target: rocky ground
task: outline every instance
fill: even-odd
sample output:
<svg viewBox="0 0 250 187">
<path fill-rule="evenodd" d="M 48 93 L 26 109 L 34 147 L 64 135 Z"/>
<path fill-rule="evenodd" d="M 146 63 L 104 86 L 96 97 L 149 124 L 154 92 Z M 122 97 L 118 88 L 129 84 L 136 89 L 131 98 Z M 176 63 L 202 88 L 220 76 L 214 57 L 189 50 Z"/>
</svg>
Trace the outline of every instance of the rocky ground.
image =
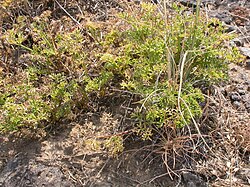
<svg viewBox="0 0 250 187">
<path fill-rule="evenodd" d="M 250 139 L 249 135 L 250 129 L 250 25 L 250 1 L 244 0 L 202 0 L 202 6 L 209 16 L 218 18 L 226 24 L 229 32 L 236 32 L 240 34 L 238 38 L 234 39 L 231 44 L 237 46 L 247 58 L 245 64 L 236 65 L 230 64 L 230 81 L 212 89 L 213 91 L 209 96 L 207 105 L 204 110 L 204 115 L 201 121 L 201 131 L 207 141 L 210 152 L 204 150 L 202 159 L 191 159 L 194 154 L 190 152 L 189 156 L 181 157 L 184 161 L 173 170 L 162 162 L 162 157 L 169 155 L 163 153 L 159 154 L 156 150 L 157 145 L 153 146 L 132 137 L 125 142 L 125 151 L 116 158 L 110 157 L 108 153 L 104 152 L 93 151 L 92 146 L 84 143 L 86 135 L 91 136 L 91 130 L 96 129 L 102 130 L 103 124 L 117 124 L 126 111 L 119 107 L 119 113 L 114 113 L 103 111 L 81 115 L 78 120 L 52 132 L 49 137 L 39 139 L 30 137 L 17 139 L 16 136 L 0 137 L 0 186 L 6 187 L 65 186 L 111 187 L 144 186 L 168 186 L 191 187 L 222 186 L 250 186 Z M 89 0 L 85 8 L 95 15 L 96 19 L 103 20 L 108 19 L 107 13 L 111 9 L 123 10 L 118 1 L 101 1 Z M 178 0 L 186 6 L 195 7 L 195 1 L 189 0 Z M 179 159 L 178 155 L 174 155 L 167 165 L 173 166 L 173 159 Z M 197 143 L 203 142 L 199 139 Z M 107 3 L 104 7 L 103 2 Z"/>
</svg>

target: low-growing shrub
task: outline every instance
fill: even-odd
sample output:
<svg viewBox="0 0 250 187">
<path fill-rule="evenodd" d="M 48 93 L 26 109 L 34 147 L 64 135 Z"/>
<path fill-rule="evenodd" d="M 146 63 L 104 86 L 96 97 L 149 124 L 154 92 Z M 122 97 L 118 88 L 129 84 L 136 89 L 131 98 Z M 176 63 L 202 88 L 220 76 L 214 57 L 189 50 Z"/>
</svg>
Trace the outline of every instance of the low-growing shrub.
<svg viewBox="0 0 250 187">
<path fill-rule="evenodd" d="M 2 115 L 0 119 L 0 131 L 12 131 L 20 129 L 21 127 L 30 128 L 37 128 L 39 127 L 44 128 L 40 125 L 51 125 L 59 121 L 60 119 L 65 118 L 70 114 L 72 109 L 75 105 L 74 98 L 77 93 L 78 89 L 78 85 L 73 81 L 67 81 L 65 76 L 61 74 L 51 75 L 49 79 L 46 84 L 42 84 L 38 86 L 34 86 L 30 80 L 29 74 L 22 76 L 23 80 L 22 80 L 14 84 L 10 82 L 4 82 L 4 88 L 3 93 L 0 94 L 0 111 Z"/>
<path fill-rule="evenodd" d="M 114 76 L 113 81 L 124 90 L 128 90 L 140 96 L 141 100 L 140 105 L 132 115 L 138 123 L 138 132 L 145 138 L 149 138 L 152 134 L 153 129 L 158 129 L 164 126 L 170 126 L 175 128 L 179 128 L 191 123 L 193 118 L 201 116 L 202 110 L 199 103 L 205 100 L 199 88 L 195 88 L 194 84 L 201 84 L 210 85 L 227 78 L 227 66 L 229 62 L 235 62 L 242 59 L 240 55 L 236 49 L 229 47 L 228 42 L 235 36 L 224 32 L 225 29 L 219 21 L 215 19 L 209 19 L 202 14 L 191 15 L 187 15 L 184 8 L 173 5 L 175 12 L 168 15 L 161 15 L 157 7 L 151 4 L 142 4 L 142 7 L 134 12 L 124 13 L 121 16 L 126 25 L 126 29 L 119 28 L 108 34 L 102 43 L 105 50 L 101 55 L 100 59 L 103 63 L 106 72 L 112 72 Z M 119 76 L 119 82 L 116 81 Z"/>
<path fill-rule="evenodd" d="M 24 16 L 18 17 L 15 24 L 3 34 L 2 38 L 5 48 L 25 50 L 17 60 L 15 70 L 7 74 L 9 65 L 13 67 L 13 63 L 5 64 L 5 71 L 1 75 L 0 112 L 4 115 L 0 116 L 0 131 L 12 131 L 23 127 L 36 128 L 44 124 L 55 123 L 69 115 L 76 107 L 87 108 L 90 95 L 94 93 L 101 99 L 105 95 L 113 94 L 110 87 L 131 92 L 138 96 L 136 102 L 133 113 L 131 117 L 135 120 L 137 132 L 145 139 L 151 138 L 154 129 L 163 129 L 166 125 L 175 128 L 180 128 L 191 123 L 194 118 L 201 116 L 202 110 L 199 104 L 204 98 L 200 90 L 193 85 L 202 84 L 213 84 L 227 77 L 227 64 L 242 59 L 237 51 L 229 47 L 228 43 L 234 36 L 225 32 L 222 25 L 217 19 L 209 19 L 202 14 L 188 15 L 184 8 L 173 4 L 174 11 L 162 14 L 156 6 L 151 4 L 143 4 L 133 12 L 122 13 L 113 27 L 96 26 L 90 22 L 74 28 L 74 22 L 65 17 L 60 20 L 52 20 L 50 11 L 46 11 L 38 17 L 31 18 Z M 107 146 L 116 145 L 116 141 L 122 142 L 115 135 L 111 142 L 107 142 Z M 20 77 L 12 80 L 16 74 Z M 105 28 L 105 33 L 101 30 Z"/>
</svg>

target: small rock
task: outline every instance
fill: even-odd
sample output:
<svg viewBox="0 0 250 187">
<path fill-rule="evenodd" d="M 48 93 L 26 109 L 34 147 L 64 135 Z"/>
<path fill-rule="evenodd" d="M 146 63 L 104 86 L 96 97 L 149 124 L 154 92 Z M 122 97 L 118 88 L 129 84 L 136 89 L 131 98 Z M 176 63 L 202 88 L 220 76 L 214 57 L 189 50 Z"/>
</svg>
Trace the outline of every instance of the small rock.
<svg viewBox="0 0 250 187">
<path fill-rule="evenodd" d="M 233 46 L 242 47 L 244 43 L 238 38 L 234 38 L 236 39 L 234 39 L 229 43 Z"/>
<path fill-rule="evenodd" d="M 236 92 L 233 92 L 231 95 L 231 100 L 234 101 L 240 101 L 241 100 L 241 96 Z"/>
<path fill-rule="evenodd" d="M 237 72 L 237 69 L 234 67 L 230 69 L 231 71 L 236 72 Z"/>
<path fill-rule="evenodd" d="M 246 68 L 249 69 L 250 69 L 250 60 L 249 58 L 246 62 Z"/>
<path fill-rule="evenodd" d="M 188 7 L 195 8 L 197 6 L 196 1 L 197 0 L 180 0 L 179 2 L 183 5 Z"/>
<path fill-rule="evenodd" d="M 237 101 L 234 101 L 233 104 L 234 107 L 239 108 L 241 107 L 241 102 Z"/>
<path fill-rule="evenodd" d="M 228 26 L 226 30 L 224 31 L 228 33 L 233 31 L 237 30 L 236 27 L 232 26 Z M 230 42 L 230 44 L 231 44 L 231 43 Z M 237 45 L 237 44 L 236 43 L 236 45 Z"/>
<path fill-rule="evenodd" d="M 206 106 L 206 102 L 201 102 L 199 103 L 200 107 L 204 108 Z"/>
<path fill-rule="evenodd" d="M 240 95 L 245 95 L 246 93 L 247 92 L 243 89 L 239 89 L 238 92 Z"/>
<path fill-rule="evenodd" d="M 230 25 L 233 20 L 231 16 L 226 12 L 220 12 L 216 14 L 218 15 L 214 16 L 219 19 L 221 21 L 229 25 Z"/>
<path fill-rule="evenodd" d="M 248 57 L 250 57 L 250 48 L 246 47 L 239 47 L 240 52 L 244 55 Z"/>
<path fill-rule="evenodd" d="M 190 172 L 183 172 L 182 174 L 183 182 L 185 187 L 207 187 L 207 185 L 205 181 L 198 175 L 194 174 Z"/>
<path fill-rule="evenodd" d="M 245 103 L 245 109 L 246 107 L 248 114 L 250 111 L 250 102 L 246 102 L 248 103 Z"/>
</svg>

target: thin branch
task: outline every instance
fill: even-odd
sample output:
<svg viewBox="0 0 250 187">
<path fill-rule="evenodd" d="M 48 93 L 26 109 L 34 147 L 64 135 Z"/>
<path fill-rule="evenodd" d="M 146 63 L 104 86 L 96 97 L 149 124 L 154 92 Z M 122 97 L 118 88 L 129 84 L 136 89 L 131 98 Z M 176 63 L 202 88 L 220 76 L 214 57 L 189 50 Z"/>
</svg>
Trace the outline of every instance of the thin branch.
<svg viewBox="0 0 250 187">
<path fill-rule="evenodd" d="M 55 0 L 55 1 L 62 10 L 70 17 L 73 21 L 79 25 L 80 25 L 80 22 L 78 21 L 70 14 L 69 13 L 57 0 Z"/>
</svg>

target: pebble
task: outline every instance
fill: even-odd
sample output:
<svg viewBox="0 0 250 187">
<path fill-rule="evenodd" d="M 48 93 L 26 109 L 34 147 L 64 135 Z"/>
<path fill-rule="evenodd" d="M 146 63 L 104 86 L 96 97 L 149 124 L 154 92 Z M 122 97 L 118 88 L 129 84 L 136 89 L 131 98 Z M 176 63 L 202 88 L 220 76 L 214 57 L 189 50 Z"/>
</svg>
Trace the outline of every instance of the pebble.
<svg viewBox="0 0 250 187">
<path fill-rule="evenodd" d="M 245 95 L 246 93 L 246 91 L 242 89 L 239 89 L 238 92 L 240 95 Z"/>
<path fill-rule="evenodd" d="M 241 47 L 245 44 L 238 38 L 233 39 L 231 42 L 230 40 L 230 45 L 233 46 Z"/>
<path fill-rule="evenodd" d="M 249 58 L 246 62 L 246 68 L 249 69 L 250 69 L 250 60 Z"/>
<path fill-rule="evenodd" d="M 233 31 L 237 30 L 237 28 L 233 26 L 228 26 L 226 30 L 224 31 L 228 33 Z M 236 45 L 237 45 L 237 44 L 236 43 Z"/>
<path fill-rule="evenodd" d="M 226 12 L 221 12 L 217 13 L 215 17 L 222 21 L 223 22 L 230 25 L 231 24 L 233 20 L 231 16 L 227 14 L 229 13 Z"/>
<path fill-rule="evenodd" d="M 203 181 L 203 179 L 199 176 L 193 173 L 189 172 L 184 172 L 182 173 L 182 177 L 183 183 L 184 183 L 186 187 L 207 187 L 207 185 L 205 181 Z"/>
<path fill-rule="evenodd" d="M 250 48 L 246 47 L 239 47 L 240 52 L 244 55 L 248 57 L 250 57 Z"/>
<path fill-rule="evenodd" d="M 248 103 L 245 103 L 245 109 L 246 107 L 248 114 L 250 111 L 250 102 L 246 102 Z"/>
<path fill-rule="evenodd" d="M 241 107 L 241 102 L 237 101 L 234 101 L 233 104 L 234 107 L 239 108 Z"/>
<path fill-rule="evenodd" d="M 179 1 L 182 5 L 187 6 L 192 8 L 193 6 L 194 8 L 198 5 L 197 4 L 196 0 L 181 0 Z"/>
<path fill-rule="evenodd" d="M 234 101 L 240 101 L 241 100 L 241 96 L 236 92 L 233 92 L 231 95 L 231 100 Z"/>
<path fill-rule="evenodd" d="M 234 67 L 229 70 L 232 71 L 237 72 L 237 69 Z"/>
</svg>

